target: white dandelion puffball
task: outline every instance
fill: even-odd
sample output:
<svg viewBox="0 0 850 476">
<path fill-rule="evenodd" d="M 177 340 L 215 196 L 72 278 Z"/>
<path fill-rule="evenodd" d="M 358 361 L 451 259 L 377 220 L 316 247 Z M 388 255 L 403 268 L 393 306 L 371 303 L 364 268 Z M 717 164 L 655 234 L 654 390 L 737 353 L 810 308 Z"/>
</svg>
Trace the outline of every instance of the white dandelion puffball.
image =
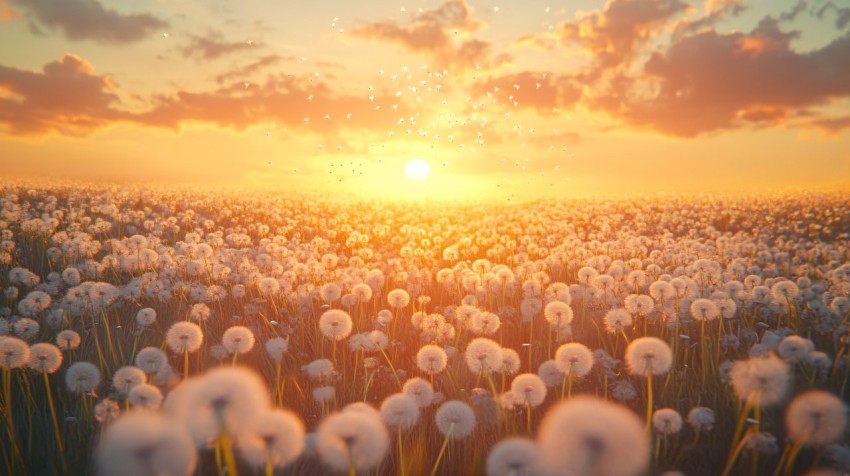
<svg viewBox="0 0 850 476">
<path fill-rule="evenodd" d="M 343 472 L 349 469 L 349 462 L 357 472 L 368 472 L 377 466 L 383 461 L 388 450 L 389 442 L 388 432 L 379 415 L 367 412 L 353 411 L 344 411 L 329 415 L 319 425 L 317 432 L 317 451 L 322 462 L 334 470 Z"/>
<path fill-rule="evenodd" d="M 283 355 L 289 350 L 289 340 L 282 337 L 275 337 L 266 341 L 265 348 L 271 359 L 276 363 L 280 363 L 283 359 Z"/>
<path fill-rule="evenodd" d="M 580 343 L 568 343 L 560 346 L 556 351 L 554 361 L 557 369 L 562 373 L 566 375 L 572 375 L 576 377 L 584 377 L 590 372 L 594 364 L 593 352 L 586 346 Z"/>
<path fill-rule="evenodd" d="M 539 463 L 545 474 L 559 475 L 634 476 L 641 474 L 647 469 L 649 461 L 649 444 L 641 419 L 627 407 L 588 396 L 578 396 L 557 404 L 548 411 L 541 424 L 538 433 Z"/>
<path fill-rule="evenodd" d="M 55 345 L 48 343 L 35 343 L 30 348 L 29 360 L 26 366 L 37 372 L 45 372 L 49 374 L 57 371 L 60 367 L 63 360 L 63 356 L 60 349 Z"/>
<path fill-rule="evenodd" d="M 136 321 L 139 326 L 146 327 L 152 325 L 156 320 L 157 315 L 155 310 L 151 308 L 143 308 L 137 312 L 136 317 Z"/>
<path fill-rule="evenodd" d="M 298 416 L 290 411 L 279 409 L 271 409 L 257 414 L 254 420 L 244 428 L 237 438 L 237 448 L 241 456 L 253 467 L 259 469 L 265 467 L 267 460 L 275 468 L 282 468 L 292 462 L 305 450 L 305 431 L 304 424 Z"/>
<path fill-rule="evenodd" d="M 511 437 L 502 440 L 492 447 L 486 459 L 486 476 L 531 476 L 536 474 L 538 451 L 536 443 L 530 439 L 518 437 Z"/>
<path fill-rule="evenodd" d="M 465 355 L 466 362 L 469 368 L 473 373 L 486 372 L 496 372 L 501 366 L 501 346 L 496 342 L 487 338 L 480 337 L 472 340 L 467 344 Z"/>
<path fill-rule="evenodd" d="M 163 400 L 163 396 L 159 388 L 153 385 L 145 383 L 143 383 L 133 387 L 126 396 L 132 408 L 136 408 L 150 410 L 158 410 Z"/>
<path fill-rule="evenodd" d="M 752 403 L 760 407 L 772 406 L 784 400 L 789 389 L 791 376 L 789 365 L 771 354 L 766 358 L 755 357 L 735 362 L 730 371 L 730 378 L 733 390 L 738 398 L 742 400 L 752 399 Z"/>
<path fill-rule="evenodd" d="M 553 360 L 548 360 L 541 363 L 538 369 L 537 373 L 546 384 L 547 386 L 552 387 L 559 385 L 563 382 L 565 375 L 558 367 L 557 363 Z"/>
<path fill-rule="evenodd" d="M 66 387 L 73 392 L 81 393 L 85 392 L 89 392 L 99 385 L 101 378 L 101 374 L 99 368 L 90 362 L 76 362 L 67 369 L 65 376 Z"/>
<path fill-rule="evenodd" d="M 108 426 L 102 437 L 101 444 L 96 453 L 96 461 L 99 474 L 105 476 L 143 476 L 154 474 L 177 476 L 194 474 L 198 458 L 197 451 L 187 431 L 180 426 L 155 413 L 137 413 L 133 412 L 120 417 Z"/>
<path fill-rule="evenodd" d="M 448 356 L 445 350 L 441 347 L 429 344 L 421 347 L 417 353 L 417 365 L 421 371 L 432 375 L 440 373 L 446 368 L 448 361 Z"/>
<path fill-rule="evenodd" d="M 190 352 L 191 353 L 197 351 L 203 343 L 203 332 L 200 326 L 194 323 L 186 321 L 181 321 L 173 324 L 168 330 L 166 334 L 166 341 L 169 347 L 176 353 Z"/>
<path fill-rule="evenodd" d="M 387 426 L 393 428 L 399 427 L 404 430 L 410 429 L 415 425 L 419 418 L 420 408 L 415 398 L 404 393 L 396 393 L 385 398 L 380 407 L 380 413 Z"/>
<path fill-rule="evenodd" d="M 669 408 L 662 408 L 655 411 L 652 416 L 652 423 L 655 430 L 660 433 L 666 435 L 678 433 L 683 428 L 683 418 L 676 410 Z"/>
<path fill-rule="evenodd" d="M 617 308 L 608 310 L 602 319 L 607 332 L 613 334 L 622 332 L 627 328 L 629 328 L 633 325 L 634 321 L 632 314 L 628 312 L 625 308 Z"/>
<path fill-rule="evenodd" d="M 112 381 L 115 388 L 120 394 L 125 395 L 134 387 L 143 383 L 146 383 L 147 377 L 146 373 L 140 368 L 133 366 L 124 366 L 115 371 Z"/>
<path fill-rule="evenodd" d="M 395 289 L 390 291 L 387 295 L 387 301 L 390 306 L 397 309 L 403 308 L 407 306 L 410 301 L 410 296 L 408 292 L 402 289 Z"/>
<path fill-rule="evenodd" d="M 511 384 L 511 390 L 515 402 L 522 404 L 526 404 L 535 407 L 541 404 L 545 399 L 547 392 L 547 387 L 544 381 L 538 375 L 531 373 L 526 373 L 515 376 Z"/>
<path fill-rule="evenodd" d="M 439 431 L 448 438 L 453 439 L 463 439 L 474 430 L 477 422 L 475 414 L 471 407 L 466 403 L 458 400 L 452 400 L 444 403 L 440 406 L 435 415 L 436 423 Z"/>
<path fill-rule="evenodd" d="M 548 302 L 544 308 L 544 316 L 547 322 L 548 322 L 554 326 L 571 323 L 573 319 L 573 311 L 569 304 L 559 300 Z"/>
<path fill-rule="evenodd" d="M 223 431 L 237 434 L 260 413 L 270 408 L 270 396 L 265 382 L 253 371 L 244 367 L 217 367 L 200 376 L 188 389 L 184 411 L 174 416 L 188 428 L 196 444 L 200 447 L 219 437 Z M 189 382 L 184 382 L 179 388 Z"/>
<path fill-rule="evenodd" d="M 320 332 L 327 338 L 338 341 L 348 337 L 353 327 L 353 323 L 349 314 L 343 310 L 335 309 L 331 309 L 326 311 L 320 316 L 318 324 Z"/>
<path fill-rule="evenodd" d="M 0 367 L 10 369 L 22 367 L 29 361 L 30 353 L 30 347 L 24 340 L 14 337 L 4 336 L 0 338 Z"/>
<path fill-rule="evenodd" d="M 420 408 L 426 407 L 431 405 L 434 398 L 434 390 L 430 383 L 426 380 L 418 377 L 414 377 L 406 381 L 402 388 L 402 392 L 414 398 Z"/>
<path fill-rule="evenodd" d="M 67 329 L 58 333 L 56 337 L 55 341 L 58 347 L 63 350 L 72 350 L 78 348 L 81 343 L 81 338 L 79 334 L 75 331 Z"/>
<path fill-rule="evenodd" d="M 645 376 L 649 373 L 656 375 L 661 375 L 666 373 L 672 365 L 673 360 L 672 351 L 669 345 L 664 341 L 658 338 L 652 337 L 641 337 L 632 341 L 627 348 L 625 354 L 625 360 L 632 375 Z"/>
<path fill-rule="evenodd" d="M 168 360 L 165 352 L 159 348 L 155 347 L 145 347 L 138 352 L 134 360 L 135 365 L 148 374 L 153 374 L 157 373 L 166 365 Z"/>
<path fill-rule="evenodd" d="M 222 344 L 230 354 L 244 354 L 250 351 L 254 347 L 255 339 L 253 332 L 245 326 L 231 326 L 222 334 Z"/>
<path fill-rule="evenodd" d="M 785 416 L 785 420 L 789 438 L 794 442 L 810 446 L 823 447 L 839 442 L 844 435 L 847 427 L 848 411 L 848 405 L 835 395 L 831 393 L 819 390 L 810 390 L 794 398 L 788 406 Z"/>
</svg>

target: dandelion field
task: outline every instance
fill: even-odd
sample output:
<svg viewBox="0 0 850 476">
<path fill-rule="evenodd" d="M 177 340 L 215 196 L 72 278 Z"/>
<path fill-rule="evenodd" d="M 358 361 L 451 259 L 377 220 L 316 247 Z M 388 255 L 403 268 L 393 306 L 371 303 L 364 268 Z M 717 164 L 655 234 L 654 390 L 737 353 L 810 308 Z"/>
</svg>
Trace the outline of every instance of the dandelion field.
<svg viewBox="0 0 850 476">
<path fill-rule="evenodd" d="M 808 194 L 547 200 L 513 204 L 346 201 L 298 194 L 190 192 L 178 189 L 8 182 L 0 187 L 0 361 L 2 368 L 2 474 L 202 475 L 212 474 L 503 475 L 835 475 L 850 472 L 847 414 L 850 331 L 850 204 L 842 194 Z"/>
</svg>

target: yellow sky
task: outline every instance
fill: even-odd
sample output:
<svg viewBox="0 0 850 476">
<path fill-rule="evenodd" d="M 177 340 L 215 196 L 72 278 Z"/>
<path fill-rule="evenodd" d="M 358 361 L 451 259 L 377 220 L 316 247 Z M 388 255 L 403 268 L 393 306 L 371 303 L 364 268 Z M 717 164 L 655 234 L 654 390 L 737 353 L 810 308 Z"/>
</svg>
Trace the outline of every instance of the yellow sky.
<svg viewBox="0 0 850 476">
<path fill-rule="evenodd" d="M 201 184 L 393 197 L 526 199 L 547 196 L 685 191 L 850 190 L 850 85 L 839 77 L 850 77 L 850 9 L 828 1 L 813 1 L 800 10 L 794 1 L 731 1 L 625 0 L 558 2 L 369 2 L 320 1 L 294 7 L 266 1 L 222 2 L 140 0 L 135 2 L 67 0 L 60 9 L 42 0 L 0 0 L 0 173 L 9 176 Z M 430 164 L 431 175 L 418 183 L 404 176 L 404 164 L 419 157 Z"/>
</svg>

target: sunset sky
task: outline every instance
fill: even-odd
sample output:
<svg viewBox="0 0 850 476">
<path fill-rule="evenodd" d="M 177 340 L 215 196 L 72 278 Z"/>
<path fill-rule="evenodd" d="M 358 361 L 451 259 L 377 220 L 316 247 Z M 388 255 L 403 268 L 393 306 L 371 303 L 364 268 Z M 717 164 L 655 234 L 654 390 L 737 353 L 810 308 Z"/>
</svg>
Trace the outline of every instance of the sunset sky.
<svg viewBox="0 0 850 476">
<path fill-rule="evenodd" d="M 198 184 L 251 189 L 306 190 L 388 197 L 507 198 L 631 193 L 850 189 L 850 3 L 840 0 L 664 0 L 476 1 L 64 0 L 0 0 L 0 176 Z M 404 176 L 405 165 L 416 158 L 427 161 L 432 174 L 416 182 Z"/>
</svg>

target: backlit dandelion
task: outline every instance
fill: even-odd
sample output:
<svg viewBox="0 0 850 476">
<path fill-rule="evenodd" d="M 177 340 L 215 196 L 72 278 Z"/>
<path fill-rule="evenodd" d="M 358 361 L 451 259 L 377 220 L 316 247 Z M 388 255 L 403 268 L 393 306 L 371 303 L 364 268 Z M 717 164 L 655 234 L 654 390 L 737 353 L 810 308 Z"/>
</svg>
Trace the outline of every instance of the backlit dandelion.
<svg viewBox="0 0 850 476">
<path fill-rule="evenodd" d="M 537 446 L 533 440 L 523 438 L 513 437 L 502 440 L 492 447 L 486 461 L 486 474 L 489 476 L 529 476 L 536 474 L 537 466 L 538 451 Z"/>
<path fill-rule="evenodd" d="M 60 349 L 55 345 L 48 343 L 35 343 L 30 348 L 29 360 L 27 364 L 28 367 L 38 372 L 54 373 L 58 370 L 62 363 L 63 357 Z"/>
<path fill-rule="evenodd" d="M 252 422 L 242 431 L 237 439 L 237 448 L 240 454 L 252 467 L 269 469 L 282 468 L 293 462 L 305 449 L 305 430 L 304 425 L 298 416 L 288 410 L 273 409 L 258 414 Z"/>
<path fill-rule="evenodd" d="M 101 378 L 100 370 L 94 364 L 87 362 L 74 362 L 68 369 L 65 374 L 65 380 L 67 388 L 71 391 L 76 393 L 89 392 L 93 390 L 99 385 Z"/>
<path fill-rule="evenodd" d="M 832 393 L 818 390 L 812 390 L 796 396 L 788 406 L 785 415 L 785 422 L 789 438 L 796 443 L 809 446 L 824 447 L 841 440 L 845 433 L 847 427 L 848 405 Z"/>
<path fill-rule="evenodd" d="M 197 452 L 187 431 L 155 413 L 130 413 L 118 419 L 108 427 L 103 436 L 101 444 L 96 453 L 96 461 L 99 474 L 106 476 L 142 476 L 152 474 L 189 475 L 194 472 L 197 464 Z"/>
<path fill-rule="evenodd" d="M 642 337 L 632 341 L 626 350 L 625 356 L 625 360 L 629 370 L 632 375 L 642 376 L 653 375 L 662 375 L 669 371 L 672 364 L 672 352 L 669 345 L 661 339 L 650 337 Z"/>
<path fill-rule="evenodd" d="M 625 308 L 616 308 L 607 311 L 603 318 L 604 325 L 607 332 L 614 334 L 623 332 L 626 328 L 630 328 L 633 324 L 633 317 Z"/>
<path fill-rule="evenodd" d="M 232 355 L 244 354 L 248 352 L 253 348 L 255 340 L 254 334 L 247 327 L 241 326 L 230 326 L 224 333 L 222 337 L 222 344 Z"/>
<path fill-rule="evenodd" d="M 548 411 L 541 424 L 537 437 L 539 452 L 539 464 L 545 473 L 554 475 L 589 474 L 604 476 L 626 476 L 642 474 L 647 468 L 649 461 L 649 446 L 641 420 L 628 408 L 592 397 L 579 396 L 558 404 Z"/>
<path fill-rule="evenodd" d="M 419 407 L 426 407 L 432 404 L 434 396 L 434 390 L 430 383 L 422 378 L 415 377 L 406 381 L 402 388 L 402 392 L 414 398 Z"/>
<path fill-rule="evenodd" d="M 652 420 L 653 428 L 658 432 L 665 435 L 675 434 L 682 430 L 683 420 L 680 414 L 676 410 L 669 408 L 662 408 L 657 410 L 653 413 Z"/>
<path fill-rule="evenodd" d="M 425 345 L 420 348 L 416 356 L 417 364 L 420 370 L 424 372 L 432 375 L 440 373 L 445 369 L 448 362 L 448 357 L 444 349 L 435 345 Z"/>
<path fill-rule="evenodd" d="M 487 338 L 475 338 L 467 345 L 465 355 L 465 360 L 471 372 L 475 373 L 484 372 L 496 372 L 500 368 L 502 363 L 501 356 L 501 348 L 498 343 Z"/>
<path fill-rule="evenodd" d="M 322 462 L 335 471 L 346 471 L 350 469 L 358 472 L 369 471 L 377 466 L 383 461 L 388 449 L 389 437 L 387 430 L 379 416 L 364 412 L 346 411 L 330 415 L 322 421 L 317 430 L 317 450 Z"/>
<path fill-rule="evenodd" d="M 456 400 L 452 400 L 444 403 L 440 406 L 435 415 L 437 428 L 447 439 L 462 439 L 469 435 L 475 429 L 476 423 L 475 413 L 467 403 Z"/>
<path fill-rule="evenodd" d="M 752 358 L 735 362 L 730 372 L 732 388 L 739 399 L 751 401 L 754 406 L 765 407 L 774 405 L 784 400 L 788 391 L 791 377 L 788 365 L 773 355 L 766 358 Z"/>
<path fill-rule="evenodd" d="M 419 406 L 415 398 L 405 393 L 399 393 L 391 395 L 384 399 L 380 407 L 380 412 L 383 419 L 387 426 L 393 428 L 399 428 L 405 430 L 409 429 L 415 425 L 419 417 Z"/>
<path fill-rule="evenodd" d="M 183 321 L 174 323 L 166 333 L 166 340 L 169 346 L 175 353 L 194 352 L 198 350 L 203 342 L 203 333 L 199 325 L 190 322 Z"/>
<path fill-rule="evenodd" d="M 347 338 L 353 327 L 353 323 L 349 314 L 343 310 L 332 309 L 324 312 L 320 317 L 318 325 L 321 332 L 326 338 L 337 341 Z"/>
</svg>

